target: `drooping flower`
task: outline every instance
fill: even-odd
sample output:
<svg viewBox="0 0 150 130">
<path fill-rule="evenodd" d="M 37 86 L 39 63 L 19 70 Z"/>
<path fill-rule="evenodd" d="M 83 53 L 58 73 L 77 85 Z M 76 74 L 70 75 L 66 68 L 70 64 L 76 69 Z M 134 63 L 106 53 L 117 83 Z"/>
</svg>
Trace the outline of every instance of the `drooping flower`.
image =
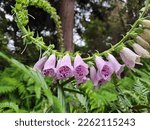
<svg viewBox="0 0 150 130">
<path fill-rule="evenodd" d="M 55 69 L 56 62 L 56 58 L 55 54 L 52 54 L 45 63 L 43 71 L 43 74 L 46 76 L 54 77 L 56 73 L 56 67 Z"/>
<path fill-rule="evenodd" d="M 124 69 L 125 65 L 121 65 L 117 60 L 112 54 L 108 54 L 107 60 L 108 58 L 108 60 L 112 65 L 117 77 L 120 78 L 120 76 Z"/>
<path fill-rule="evenodd" d="M 144 29 L 142 33 L 140 35 L 145 41 L 150 42 L 150 30 L 148 29 Z"/>
<path fill-rule="evenodd" d="M 110 80 L 111 76 L 112 75 L 114 70 L 113 69 L 112 65 L 108 62 L 103 60 L 102 57 L 100 57 L 96 56 L 95 62 L 98 69 L 98 74 L 101 78 L 102 76 L 102 79 L 106 80 Z"/>
<path fill-rule="evenodd" d="M 143 37 L 137 36 L 135 40 L 136 42 L 137 43 L 142 46 L 142 47 L 146 49 L 150 48 L 150 47 L 149 43 L 142 38 Z"/>
<path fill-rule="evenodd" d="M 47 60 L 47 58 L 49 57 L 45 56 L 43 57 L 36 62 L 33 68 L 33 69 L 38 70 L 41 72 L 42 72 L 44 65 Z"/>
<path fill-rule="evenodd" d="M 80 80 L 84 78 L 85 77 L 87 77 L 85 76 L 89 73 L 88 69 L 88 66 L 83 60 L 80 56 L 81 55 L 76 55 L 75 59 L 74 60 L 74 75 L 77 80 Z"/>
<path fill-rule="evenodd" d="M 140 56 L 143 58 L 150 58 L 150 56 L 149 52 L 138 44 L 136 43 L 135 42 L 132 46 L 134 51 Z"/>
<path fill-rule="evenodd" d="M 150 20 L 146 20 L 146 19 L 142 21 L 142 23 L 143 27 L 148 28 L 150 29 Z"/>
<path fill-rule="evenodd" d="M 99 87 L 100 86 L 108 82 L 109 79 L 110 81 L 110 78 L 105 80 L 101 75 L 99 75 L 98 71 L 97 73 L 97 78 Z"/>
<path fill-rule="evenodd" d="M 95 87 L 101 86 L 102 85 L 106 83 L 107 81 L 104 79 L 102 77 L 98 72 L 98 70 L 97 72 L 94 66 L 93 66 L 91 67 L 90 68 L 90 76 L 91 80 L 93 83 Z"/>
<path fill-rule="evenodd" d="M 97 74 L 96 70 L 94 66 L 93 66 L 91 67 L 90 68 L 90 76 L 92 83 L 93 81 L 94 86 L 97 86 L 98 84 Z"/>
<path fill-rule="evenodd" d="M 86 82 L 88 79 L 87 77 L 84 77 L 80 79 L 77 79 L 77 84 L 78 86 Z"/>
<path fill-rule="evenodd" d="M 135 66 L 135 64 L 143 65 L 140 63 L 140 56 L 134 53 L 133 51 L 126 47 L 123 47 L 123 48 L 120 53 L 120 56 L 121 58 L 128 68 L 133 69 Z"/>
<path fill-rule="evenodd" d="M 57 79 L 65 79 L 73 76 L 73 68 L 71 64 L 71 60 L 69 55 L 67 54 L 60 60 L 59 60 L 56 70 L 56 75 Z"/>
</svg>

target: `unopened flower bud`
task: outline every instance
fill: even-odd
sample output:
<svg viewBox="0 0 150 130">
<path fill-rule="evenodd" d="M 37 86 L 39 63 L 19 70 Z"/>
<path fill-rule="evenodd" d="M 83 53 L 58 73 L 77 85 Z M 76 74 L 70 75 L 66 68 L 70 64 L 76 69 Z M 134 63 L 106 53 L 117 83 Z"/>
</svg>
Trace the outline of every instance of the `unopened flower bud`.
<svg viewBox="0 0 150 130">
<path fill-rule="evenodd" d="M 145 41 L 150 42 L 150 30 L 148 29 L 144 29 L 144 30 L 140 35 Z"/>
<path fill-rule="evenodd" d="M 150 20 L 146 20 L 146 19 L 142 21 L 143 28 L 144 27 L 150 29 Z"/>
<path fill-rule="evenodd" d="M 138 44 L 136 43 L 135 42 L 132 46 L 134 51 L 140 56 L 143 58 L 150 58 L 150 56 L 149 52 Z"/>
<path fill-rule="evenodd" d="M 136 42 L 137 43 L 141 46 L 146 49 L 149 49 L 150 47 L 149 43 L 142 38 L 143 37 L 137 36 L 135 40 Z"/>
</svg>

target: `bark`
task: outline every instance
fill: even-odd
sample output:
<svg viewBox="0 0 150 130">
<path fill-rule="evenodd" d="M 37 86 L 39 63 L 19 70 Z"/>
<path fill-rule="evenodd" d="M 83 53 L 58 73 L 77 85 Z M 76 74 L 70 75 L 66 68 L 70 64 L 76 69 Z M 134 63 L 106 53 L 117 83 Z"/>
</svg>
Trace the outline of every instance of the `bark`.
<svg viewBox="0 0 150 130">
<path fill-rule="evenodd" d="M 73 41 L 73 35 L 74 19 L 74 10 L 75 0 L 61 0 L 60 14 L 61 16 L 62 25 L 64 40 L 64 44 L 65 50 L 72 52 L 73 52 L 74 48 Z"/>
</svg>

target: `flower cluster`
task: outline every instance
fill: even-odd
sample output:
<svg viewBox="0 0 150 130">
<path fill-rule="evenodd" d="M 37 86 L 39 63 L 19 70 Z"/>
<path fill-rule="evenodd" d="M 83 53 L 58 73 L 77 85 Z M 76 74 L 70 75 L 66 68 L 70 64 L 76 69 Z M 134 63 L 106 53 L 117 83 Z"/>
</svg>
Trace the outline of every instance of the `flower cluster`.
<svg viewBox="0 0 150 130">
<path fill-rule="evenodd" d="M 43 73 L 44 76 L 49 76 L 59 80 L 63 80 L 74 76 L 77 81 L 78 84 L 84 83 L 87 79 L 87 75 L 89 74 L 88 67 L 88 66 L 83 60 L 80 56 L 81 55 L 76 55 L 75 59 L 74 60 L 74 64 L 73 66 L 69 55 L 70 54 L 66 54 L 62 59 L 60 59 L 57 61 L 55 54 L 52 54 L 49 58 L 46 56 L 42 57 L 34 66 L 34 69 L 36 69 Z"/>
<path fill-rule="evenodd" d="M 51 56 L 45 56 L 40 59 L 34 66 L 34 69 L 38 69 L 44 76 L 49 76 L 54 78 L 58 80 L 63 80 L 67 79 L 71 77 L 74 77 L 77 82 L 78 86 L 79 85 L 85 82 L 90 79 L 93 83 L 95 87 L 103 84 L 111 80 L 112 74 L 115 73 L 119 80 L 121 78 L 121 74 L 124 70 L 125 65 L 126 66 L 130 69 L 132 70 L 135 66 L 136 64 L 143 65 L 140 61 L 141 58 L 150 58 L 150 55 L 148 50 L 150 47 L 149 43 L 150 41 L 150 21 L 148 20 L 143 20 L 143 27 L 145 28 L 143 32 L 135 38 L 133 43 L 131 44 L 133 51 L 130 49 L 124 46 L 120 49 L 120 56 L 122 60 L 124 63 L 123 65 L 118 62 L 116 58 L 112 54 L 108 53 L 105 61 L 103 57 L 96 55 L 94 57 L 94 62 L 95 66 L 90 66 L 84 62 L 84 61 L 78 53 L 74 59 L 73 65 L 70 57 L 68 53 L 63 57 L 57 60 L 56 54 L 52 54 Z"/>
</svg>

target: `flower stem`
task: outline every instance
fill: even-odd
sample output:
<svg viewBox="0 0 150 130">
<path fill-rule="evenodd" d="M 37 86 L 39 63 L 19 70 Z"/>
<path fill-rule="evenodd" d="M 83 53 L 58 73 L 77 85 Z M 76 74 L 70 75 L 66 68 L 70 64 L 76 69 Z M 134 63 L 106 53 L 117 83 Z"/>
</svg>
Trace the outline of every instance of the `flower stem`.
<svg viewBox="0 0 150 130">
<path fill-rule="evenodd" d="M 59 100 L 60 101 L 62 106 L 64 110 L 65 113 L 66 111 L 66 107 L 65 98 L 63 86 L 60 86 L 60 84 L 57 88 L 57 96 Z"/>
<path fill-rule="evenodd" d="M 140 19 L 144 17 L 148 9 L 148 4 L 146 4 L 144 11 L 143 11 L 138 20 L 136 20 L 136 21 L 131 28 L 126 34 L 118 43 L 114 45 L 109 49 L 101 53 L 97 54 L 98 56 L 102 56 L 112 52 L 114 51 L 122 44 L 129 38 L 130 34 L 139 24 L 139 21 L 142 20 Z M 84 61 L 87 61 L 95 59 L 94 58 L 94 56 L 90 56 L 92 57 L 84 58 Z M 149 4 L 149 0 L 147 0 L 148 2 Z"/>
</svg>

